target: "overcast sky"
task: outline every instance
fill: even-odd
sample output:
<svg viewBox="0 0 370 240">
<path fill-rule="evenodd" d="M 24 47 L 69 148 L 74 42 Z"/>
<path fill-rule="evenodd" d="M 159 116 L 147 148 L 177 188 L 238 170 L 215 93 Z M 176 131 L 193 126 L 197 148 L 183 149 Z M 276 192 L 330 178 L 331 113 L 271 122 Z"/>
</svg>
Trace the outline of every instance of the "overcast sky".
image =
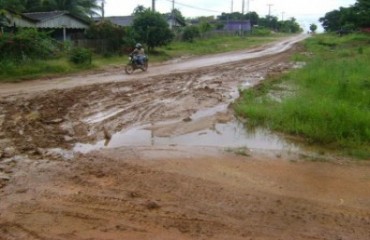
<svg viewBox="0 0 370 240">
<path fill-rule="evenodd" d="M 317 19 L 324 16 L 326 12 L 332 11 L 341 7 L 347 7 L 354 4 L 357 0 L 244 0 L 245 4 L 244 12 L 251 11 L 257 12 L 260 17 L 267 16 L 270 9 L 271 15 L 272 15 L 284 20 L 292 17 L 296 18 L 298 23 L 307 31 L 309 26 L 312 23 L 316 23 L 321 31 L 321 26 Z M 242 12 L 242 0 L 175 0 L 175 7 L 181 11 L 184 17 L 211 16 L 215 16 L 219 15 L 223 12 L 231 12 L 233 1 L 233 12 L 237 11 Z M 132 13 L 136 6 L 141 5 L 150 9 L 152 5 L 152 0 L 105 0 L 105 16 L 126 16 Z M 156 0 L 156 10 L 162 13 L 170 12 L 172 8 L 172 0 Z"/>
</svg>

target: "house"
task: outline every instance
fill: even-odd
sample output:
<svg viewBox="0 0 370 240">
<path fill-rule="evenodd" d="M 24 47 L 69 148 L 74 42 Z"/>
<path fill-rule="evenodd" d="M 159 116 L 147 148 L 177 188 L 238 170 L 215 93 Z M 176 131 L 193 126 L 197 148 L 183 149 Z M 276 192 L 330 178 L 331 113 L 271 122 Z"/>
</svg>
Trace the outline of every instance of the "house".
<svg viewBox="0 0 370 240">
<path fill-rule="evenodd" d="M 8 14 L 7 18 L 10 20 L 8 26 L 8 27 L 21 28 L 35 28 L 45 30 L 52 30 L 52 36 L 57 39 L 65 41 L 65 40 L 72 39 L 76 36 L 80 34 L 85 32 L 85 30 L 89 28 L 89 22 L 75 16 L 71 14 L 66 11 L 53 11 L 51 12 L 38 12 L 30 13 L 12 14 Z"/>
</svg>

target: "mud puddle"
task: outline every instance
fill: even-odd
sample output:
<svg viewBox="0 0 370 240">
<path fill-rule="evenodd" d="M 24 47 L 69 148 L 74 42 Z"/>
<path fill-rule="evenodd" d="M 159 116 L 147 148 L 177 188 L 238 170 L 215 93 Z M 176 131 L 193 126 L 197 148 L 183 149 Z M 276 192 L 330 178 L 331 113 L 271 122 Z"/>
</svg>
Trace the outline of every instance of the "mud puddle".
<svg viewBox="0 0 370 240">
<path fill-rule="evenodd" d="M 88 152 L 105 148 L 117 148 L 127 146 L 204 146 L 232 148 L 240 148 L 270 150 L 299 151 L 300 149 L 296 144 L 288 142 L 282 137 L 275 134 L 264 128 L 260 128 L 246 129 L 243 123 L 233 118 L 230 122 L 226 115 L 228 105 L 222 104 L 214 107 L 205 109 L 198 111 L 180 123 L 175 121 L 156 123 L 133 127 L 116 133 L 108 140 L 101 140 L 94 144 L 77 143 L 74 147 L 74 152 L 88 153 Z M 202 122 L 207 122 L 212 123 L 208 128 L 204 129 Z M 201 130 L 197 131 L 197 126 L 201 126 Z M 216 121 L 208 120 L 214 117 Z M 224 117 L 216 117 L 220 114 Z"/>
</svg>

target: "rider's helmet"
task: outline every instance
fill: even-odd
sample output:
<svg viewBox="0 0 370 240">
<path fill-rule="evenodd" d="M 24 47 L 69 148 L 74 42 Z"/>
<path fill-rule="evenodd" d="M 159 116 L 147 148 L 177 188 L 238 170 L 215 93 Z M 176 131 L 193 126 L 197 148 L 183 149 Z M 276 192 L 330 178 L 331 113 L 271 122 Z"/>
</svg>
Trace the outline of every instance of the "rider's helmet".
<svg viewBox="0 0 370 240">
<path fill-rule="evenodd" d="M 136 46 L 136 48 L 141 49 L 142 47 L 143 46 L 139 43 L 137 43 Z"/>
</svg>

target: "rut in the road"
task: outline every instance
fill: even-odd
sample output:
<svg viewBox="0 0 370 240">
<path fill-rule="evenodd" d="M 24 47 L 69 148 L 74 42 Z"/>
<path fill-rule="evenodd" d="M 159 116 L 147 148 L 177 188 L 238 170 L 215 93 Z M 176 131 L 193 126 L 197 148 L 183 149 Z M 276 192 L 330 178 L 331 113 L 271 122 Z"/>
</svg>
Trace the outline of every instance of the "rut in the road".
<svg viewBox="0 0 370 240">
<path fill-rule="evenodd" d="M 288 53 L 258 59 L 204 68 L 189 72 L 157 76 L 144 79 L 139 79 L 123 82 L 89 85 L 63 90 L 54 90 L 37 94 L 23 96 L 1 101 L 0 108 L 4 114 L 2 127 L 3 137 L 14 144 L 19 153 L 27 153 L 36 156 L 40 155 L 40 149 L 51 148 L 70 148 L 77 142 L 91 142 L 104 138 L 103 128 L 112 133 L 117 132 L 129 127 L 172 120 L 182 120 L 200 109 L 211 107 L 221 103 L 230 103 L 235 97 L 232 92 L 236 92 L 239 85 L 248 81 L 250 85 L 258 84 L 268 73 L 275 72 L 280 73 L 288 68 L 287 62 L 289 55 Z"/>
</svg>

